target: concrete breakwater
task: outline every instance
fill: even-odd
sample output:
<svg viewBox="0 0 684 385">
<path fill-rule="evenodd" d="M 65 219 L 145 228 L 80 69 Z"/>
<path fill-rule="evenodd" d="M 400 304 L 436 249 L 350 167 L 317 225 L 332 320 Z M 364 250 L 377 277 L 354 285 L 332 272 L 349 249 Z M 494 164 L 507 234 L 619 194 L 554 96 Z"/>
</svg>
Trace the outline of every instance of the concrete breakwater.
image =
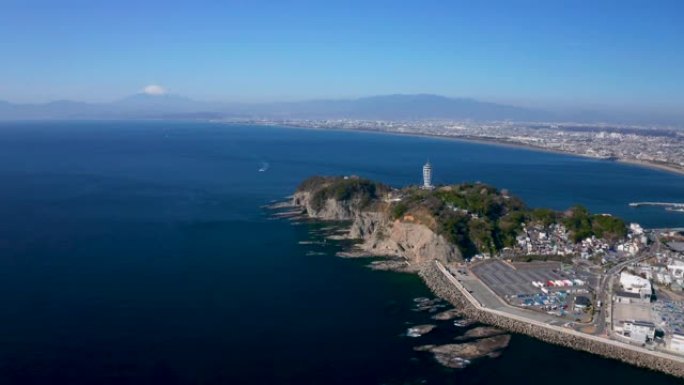
<svg viewBox="0 0 684 385">
<path fill-rule="evenodd" d="M 598 341 L 593 338 L 584 337 L 537 325 L 490 312 L 477 307 L 454 285 L 436 263 L 427 263 L 422 266 L 419 274 L 434 294 L 446 300 L 456 307 L 464 317 L 513 332 L 523 334 L 554 344 L 599 355 L 608 358 L 619 360 L 633 365 L 666 373 L 675 376 L 684 378 L 684 365 L 678 361 L 655 355 L 648 354 L 610 343 Z"/>
</svg>

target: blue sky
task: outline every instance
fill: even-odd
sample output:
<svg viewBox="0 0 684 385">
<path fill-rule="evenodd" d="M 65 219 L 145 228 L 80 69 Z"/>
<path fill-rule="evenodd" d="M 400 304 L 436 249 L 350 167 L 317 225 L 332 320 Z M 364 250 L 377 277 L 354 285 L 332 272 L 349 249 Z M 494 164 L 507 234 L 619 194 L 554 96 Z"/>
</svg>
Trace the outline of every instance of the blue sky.
<svg viewBox="0 0 684 385">
<path fill-rule="evenodd" d="M 262 101 L 349 97 L 394 93 L 431 93 L 538 106 L 604 106 L 666 110 L 674 110 L 684 104 L 684 2 L 680 1 L 384 1 L 191 1 L 3 0 L 0 6 L 0 99 L 25 102 L 65 99 L 108 101 L 132 94 L 153 83 L 172 92 L 203 100 Z"/>
</svg>

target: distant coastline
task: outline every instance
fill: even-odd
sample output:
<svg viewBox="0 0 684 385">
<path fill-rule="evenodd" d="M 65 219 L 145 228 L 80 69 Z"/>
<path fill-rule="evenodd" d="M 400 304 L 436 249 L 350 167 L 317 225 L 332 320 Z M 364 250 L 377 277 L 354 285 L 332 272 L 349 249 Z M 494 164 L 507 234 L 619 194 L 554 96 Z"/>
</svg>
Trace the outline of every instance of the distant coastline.
<svg viewBox="0 0 684 385">
<path fill-rule="evenodd" d="M 461 141 L 514 148 L 518 148 L 543 152 L 575 156 L 583 158 L 621 163 L 643 168 L 658 170 L 684 176 L 684 169 L 677 166 L 635 159 L 619 158 L 612 158 L 608 159 L 584 154 L 532 145 L 523 143 L 504 140 L 495 138 L 449 135 L 439 135 L 416 132 L 403 132 L 376 130 L 360 128 L 328 128 L 272 122 L 233 122 L 211 121 L 215 123 L 228 124 L 241 124 L 257 126 L 275 126 L 296 129 L 323 131 L 362 132 L 374 133 L 392 135 L 420 137 Z"/>
<path fill-rule="evenodd" d="M 658 163 L 640 160 L 623 158 L 612 158 L 608 159 L 566 151 L 550 149 L 548 148 L 520 143 L 501 140 L 493 138 L 491 139 L 480 138 L 462 137 L 454 136 L 456 137 L 443 136 L 446 138 L 460 139 L 466 141 L 473 142 L 477 142 L 485 144 L 493 144 L 540 151 L 545 152 L 560 154 L 577 156 L 579 157 L 604 161 L 609 161 L 627 164 L 639 167 L 664 171 L 684 176 L 684 168 Z M 432 136 L 435 137 L 443 137 L 441 136 Z"/>
</svg>

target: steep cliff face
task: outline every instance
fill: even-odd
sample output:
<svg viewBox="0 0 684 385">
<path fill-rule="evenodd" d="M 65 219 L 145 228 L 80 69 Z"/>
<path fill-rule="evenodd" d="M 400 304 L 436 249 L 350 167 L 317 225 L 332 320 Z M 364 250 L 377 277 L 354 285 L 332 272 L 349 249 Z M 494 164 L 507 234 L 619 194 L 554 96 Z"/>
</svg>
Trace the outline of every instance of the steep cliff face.
<svg viewBox="0 0 684 385">
<path fill-rule="evenodd" d="M 321 205 L 314 205 L 312 202 L 312 194 L 307 191 L 298 191 L 293 196 L 292 201 L 293 205 L 300 207 L 305 210 L 307 217 L 324 220 L 351 220 L 355 218 L 357 211 L 355 202 L 351 201 L 340 201 L 333 199 L 325 199 Z"/>
<path fill-rule="evenodd" d="M 322 220 L 347 220 L 351 222 L 347 236 L 350 239 L 357 239 L 362 242 L 356 246 L 358 255 L 389 256 L 404 258 L 409 265 L 409 269 L 417 268 L 426 262 L 437 260 L 444 262 L 462 261 L 462 256 L 457 247 L 424 225 L 398 220 L 391 220 L 386 212 L 360 210 L 356 201 L 338 201 L 330 198 L 322 204 L 312 205 L 310 193 L 299 191 L 293 197 L 293 204 L 303 209 L 309 217 Z"/>
<path fill-rule="evenodd" d="M 371 255 L 388 256 L 397 256 L 405 258 L 409 264 L 415 266 L 434 260 L 445 262 L 462 261 L 462 256 L 457 247 L 449 242 L 442 236 L 435 233 L 424 225 L 397 220 L 391 221 L 385 213 L 371 212 L 364 212 L 356 216 L 349 232 L 350 238 L 363 240 L 359 247 L 364 252 Z"/>
</svg>

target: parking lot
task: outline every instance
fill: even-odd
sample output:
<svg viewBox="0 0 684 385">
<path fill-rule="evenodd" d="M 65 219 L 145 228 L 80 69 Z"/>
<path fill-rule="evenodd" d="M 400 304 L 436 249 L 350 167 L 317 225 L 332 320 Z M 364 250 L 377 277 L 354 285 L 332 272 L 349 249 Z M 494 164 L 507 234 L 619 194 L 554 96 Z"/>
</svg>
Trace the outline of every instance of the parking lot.
<svg viewBox="0 0 684 385">
<path fill-rule="evenodd" d="M 585 318 L 583 310 L 573 308 L 575 294 L 587 295 L 588 291 L 585 284 L 578 285 L 574 271 L 562 272 L 560 263 L 556 262 L 523 263 L 513 264 L 498 260 L 491 260 L 478 264 L 471 268 L 472 272 L 486 285 L 502 298 L 513 305 L 542 311 L 559 316 L 571 318 Z M 562 281 L 565 280 L 573 281 L 572 285 L 560 286 L 549 285 L 550 281 Z M 536 287 L 533 282 L 537 283 Z"/>
<path fill-rule="evenodd" d="M 560 274 L 554 271 L 559 271 L 560 264 L 554 262 L 550 263 L 546 262 L 521 264 L 515 265 L 498 260 L 493 260 L 482 263 L 476 266 L 472 269 L 473 273 L 501 297 L 523 294 L 535 294 L 540 292 L 539 288 L 532 285 L 532 282 L 546 282 L 550 280 L 558 280 L 563 278 Z"/>
<path fill-rule="evenodd" d="M 680 334 L 684 333 L 684 302 L 676 301 L 661 300 L 652 304 L 652 309 L 654 313 L 656 323 L 670 334 L 675 332 Z"/>
</svg>

